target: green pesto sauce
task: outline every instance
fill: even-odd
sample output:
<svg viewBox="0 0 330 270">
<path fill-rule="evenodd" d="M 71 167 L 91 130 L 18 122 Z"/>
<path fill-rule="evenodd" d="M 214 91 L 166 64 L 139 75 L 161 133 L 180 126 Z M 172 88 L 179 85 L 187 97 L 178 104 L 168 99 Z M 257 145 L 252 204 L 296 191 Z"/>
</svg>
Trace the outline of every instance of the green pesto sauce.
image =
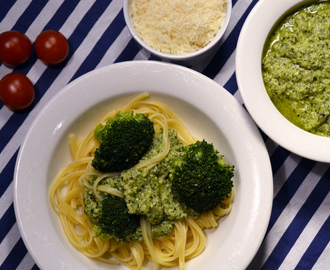
<svg viewBox="0 0 330 270">
<path fill-rule="evenodd" d="M 172 145 L 166 158 L 150 170 L 144 169 L 135 170 L 134 168 L 126 171 L 121 174 L 125 200 L 130 214 L 144 215 L 151 224 L 159 224 L 163 219 L 170 220 L 175 220 L 188 218 L 184 210 L 178 202 L 174 200 L 171 190 L 171 184 L 167 176 L 172 165 L 172 161 L 176 159 L 182 152 L 183 145 L 176 136 L 176 132 L 172 131 L 168 134 Z M 149 159 L 161 153 L 163 149 L 162 140 L 163 133 L 156 133 L 153 140 L 151 150 L 144 156 L 142 160 Z"/>
<path fill-rule="evenodd" d="M 271 34 L 269 39 L 266 44 L 262 64 L 262 71 L 264 83 L 269 96 L 276 107 L 286 118 L 299 127 L 307 131 L 318 135 L 330 137 L 330 45 L 330 1 L 315 3 L 302 7 L 283 19 L 277 26 Z"/>
<path fill-rule="evenodd" d="M 170 150 L 166 158 L 149 170 L 145 169 L 130 169 L 121 173 L 118 177 L 108 178 L 101 181 L 100 184 L 115 188 L 123 192 L 125 201 L 128 208 L 129 213 L 144 216 L 151 224 L 151 229 L 152 237 L 155 237 L 169 234 L 174 228 L 176 220 L 183 220 L 188 218 L 188 215 L 197 218 L 198 214 L 182 205 L 178 201 L 172 191 L 170 180 L 168 178 L 169 172 L 172 166 L 172 162 L 182 154 L 182 150 L 184 146 L 179 140 L 175 131 L 169 130 Z M 93 224 L 97 224 L 97 221 L 100 215 L 101 201 L 97 199 L 91 189 L 85 188 L 84 196 L 85 212 Z M 163 149 L 162 139 L 163 133 L 158 131 L 154 136 L 150 150 L 145 155 L 141 160 L 149 159 L 161 153 Z M 127 241 L 140 241 L 143 239 L 140 227 L 134 234 L 128 237 Z M 94 179 L 90 179 L 91 185 Z M 101 195 L 108 195 L 101 192 Z M 97 232 L 97 225 L 95 229 Z"/>
</svg>

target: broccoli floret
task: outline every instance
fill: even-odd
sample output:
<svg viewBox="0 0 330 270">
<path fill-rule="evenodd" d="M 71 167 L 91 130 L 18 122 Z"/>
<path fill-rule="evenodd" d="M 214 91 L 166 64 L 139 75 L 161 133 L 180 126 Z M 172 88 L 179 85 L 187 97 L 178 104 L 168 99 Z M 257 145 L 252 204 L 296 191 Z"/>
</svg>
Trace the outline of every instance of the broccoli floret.
<svg viewBox="0 0 330 270">
<path fill-rule="evenodd" d="M 119 172 L 130 168 L 137 164 L 144 154 L 147 152 L 151 145 L 154 133 L 154 129 L 153 124 L 148 117 L 142 114 L 138 114 L 134 115 L 132 111 L 128 112 L 119 112 L 113 117 L 108 119 L 105 125 L 99 125 L 95 130 L 94 135 L 101 145 L 96 149 L 92 165 L 94 168 L 102 172 Z"/>
<path fill-rule="evenodd" d="M 180 201 L 190 208 L 200 213 L 205 211 L 212 210 L 231 192 L 233 185 L 232 178 L 234 174 L 234 166 L 225 164 L 218 152 L 213 145 L 203 140 L 187 146 L 184 149 L 184 155 L 175 161 L 170 177 L 172 181 L 172 187 L 174 191 L 178 196 Z"/>
<path fill-rule="evenodd" d="M 130 235 L 134 234 L 140 226 L 140 219 L 138 215 L 132 215 L 128 213 L 128 210 L 124 201 L 122 198 L 111 196 L 110 195 L 103 199 L 102 200 L 101 213 L 97 223 L 93 230 L 96 232 L 96 237 L 103 239 L 108 239 L 114 237 L 120 242 L 127 242 L 127 239 L 129 239 Z"/>
</svg>

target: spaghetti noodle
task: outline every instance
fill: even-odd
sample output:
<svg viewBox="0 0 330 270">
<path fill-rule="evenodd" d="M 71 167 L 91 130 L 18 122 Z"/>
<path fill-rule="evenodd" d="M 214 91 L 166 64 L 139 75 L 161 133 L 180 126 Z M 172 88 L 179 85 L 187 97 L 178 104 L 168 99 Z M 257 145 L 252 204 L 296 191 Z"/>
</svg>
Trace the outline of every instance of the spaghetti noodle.
<svg viewBox="0 0 330 270">
<path fill-rule="evenodd" d="M 94 138 L 94 128 L 84 138 L 77 140 L 74 135 L 69 135 L 69 143 L 73 161 L 62 169 L 53 182 L 49 192 L 49 200 L 60 219 L 63 230 L 71 245 L 88 257 L 105 263 L 114 265 L 122 263 L 131 269 L 145 269 L 145 261 L 153 261 L 153 269 L 163 266 L 168 267 L 179 266 L 180 269 L 184 269 L 185 262 L 201 254 L 205 248 L 205 235 L 203 230 L 217 227 L 219 219 L 231 211 L 233 199 L 233 192 L 212 211 L 202 213 L 196 220 L 190 217 L 185 220 L 176 221 L 174 228 L 171 233 L 165 236 L 151 238 L 151 225 L 145 218 L 141 217 L 140 222 L 142 233 L 144 240 L 139 242 L 121 243 L 112 238 L 108 240 L 103 240 L 94 236 L 93 225 L 89 220 L 84 212 L 83 192 L 85 186 L 93 190 L 97 197 L 100 191 L 119 197 L 123 197 L 122 191 L 99 184 L 104 178 L 116 176 L 116 173 L 102 173 L 94 169 L 91 164 L 95 150 L 100 143 Z M 163 151 L 151 159 L 142 161 L 134 167 L 139 168 L 151 168 L 167 156 L 170 146 L 167 130 L 172 129 L 177 131 L 180 141 L 187 145 L 196 142 L 197 139 L 190 135 L 189 131 L 173 111 L 164 104 L 158 101 L 147 100 L 149 93 L 142 93 L 120 108 L 122 112 L 129 111 L 146 114 L 153 123 L 156 131 L 163 130 Z M 103 125 L 109 117 L 114 117 L 119 110 L 113 110 L 99 122 Z M 91 177 L 97 178 L 92 185 L 86 180 Z"/>
</svg>

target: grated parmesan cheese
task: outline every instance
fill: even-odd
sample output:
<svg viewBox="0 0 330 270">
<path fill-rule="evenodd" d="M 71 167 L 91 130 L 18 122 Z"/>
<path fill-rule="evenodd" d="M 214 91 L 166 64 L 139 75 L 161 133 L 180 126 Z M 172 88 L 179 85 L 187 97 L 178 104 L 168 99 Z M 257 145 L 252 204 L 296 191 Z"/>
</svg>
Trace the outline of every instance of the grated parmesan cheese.
<svg viewBox="0 0 330 270">
<path fill-rule="evenodd" d="M 179 55 L 191 53 L 196 51 L 204 47 L 211 42 L 225 21 L 227 0 L 132 0 L 130 7 L 130 15 L 132 20 L 132 24 L 140 38 L 151 47 L 163 53 Z"/>
</svg>

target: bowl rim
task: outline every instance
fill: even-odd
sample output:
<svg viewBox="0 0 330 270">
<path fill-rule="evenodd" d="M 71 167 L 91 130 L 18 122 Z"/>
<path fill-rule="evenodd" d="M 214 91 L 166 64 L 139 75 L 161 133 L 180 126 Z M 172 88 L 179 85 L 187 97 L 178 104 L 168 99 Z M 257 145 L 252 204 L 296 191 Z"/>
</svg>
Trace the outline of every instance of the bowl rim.
<svg viewBox="0 0 330 270">
<path fill-rule="evenodd" d="M 330 138 L 313 134 L 298 127 L 285 118 L 276 108 L 269 97 L 264 86 L 261 70 L 261 61 L 264 45 L 269 33 L 277 22 L 286 14 L 301 5 L 321 1 L 302 0 L 284 0 L 280 1 L 264 0 L 258 2 L 248 16 L 243 26 L 238 40 L 236 52 L 236 75 L 238 87 L 244 104 L 249 113 L 258 126 L 268 137 L 281 146 L 294 153 L 301 156 L 312 160 L 329 163 L 330 161 Z"/>
<path fill-rule="evenodd" d="M 203 54 L 205 53 L 215 46 L 218 42 L 223 36 L 227 29 L 230 21 L 232 9 L 232 0 L 226 0 L 227 4 L 226 17 L 224 22 L 216 36 L 215 36 L 211 42 L 201 49 L 197 51 L 191 53 L 179 55 L 170 54 L 161 52 L 153 48 L 144 42 L 139 36 L 136 32 L 131 22 L 129 12 L 129 3 L 133 0 L 124 0 L 123 8 L 124 18 L 127 26 L 130 32 L 137 43 L 143 48 L 150 53 L 162 59 L 167 59 L 171 61 L 184 61 Z"/>
</svg>

